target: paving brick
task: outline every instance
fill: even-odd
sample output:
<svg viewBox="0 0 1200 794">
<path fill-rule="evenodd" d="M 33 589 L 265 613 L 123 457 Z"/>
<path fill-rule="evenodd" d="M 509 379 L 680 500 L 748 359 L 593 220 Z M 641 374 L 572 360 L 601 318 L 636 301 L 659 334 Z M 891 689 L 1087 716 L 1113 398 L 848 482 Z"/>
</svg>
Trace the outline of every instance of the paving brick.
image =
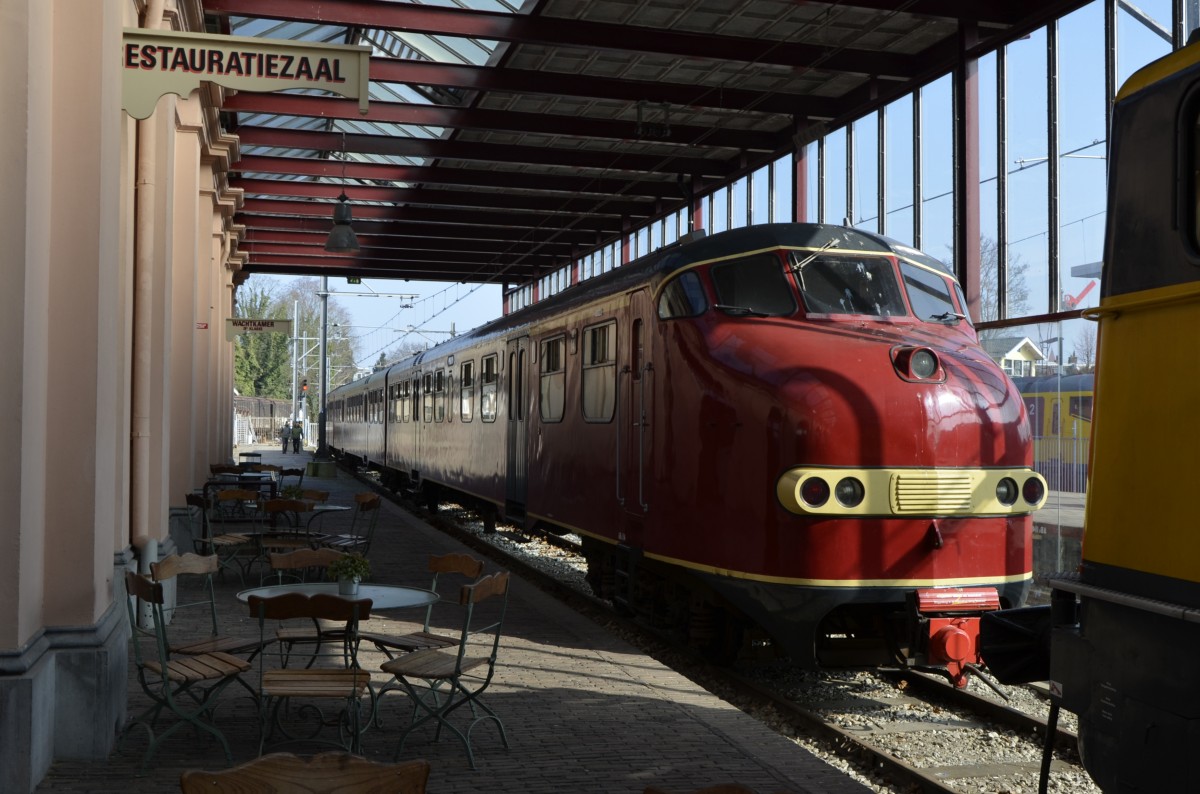
<svg viewBox="0 0 1200 794">
<path fill-rule="evenodd" d="M 632 647 L 596 623 L 569 610 L 532 585 L 515 578 L 497 673 L 485 699 L 504 720 L 511 747 L 504 750 L 494 726 L 482 722 L 471 735 L 478 770 L 470 770 L 461 744 L 449 735 L 434 743 L 432 727 L 410 737 L 399 759 L 425 758 L 433 765 L 428 790 L 434 794 L 605 792 L 638 794 L 652 784 L 680 791 L 734 780 L 762 792 L 841 794 L 868 790 L 781 736 Z M 134 728 L 105 762 L 66 761 L 55 764 L 36 791 L 129 794 L 133 792 L 177 792 L 180 773 L 187 768 L 221 768 L 226 766 L 217 742 L 185 728 L 162 744 L 145 777 L 137 774 L 148 741 L 144 729 Z M 392 504 L 385 501 L 371 552 L 373 581 L 428 587 L 425 561 L 430 554 L 470 550 Z M 230 688 L 217 712 L 217 722 L 229 739 L 236 763 L 249 760 L 257 753 L 258 731 L 253 701 Z M 409 714 L 403 693 L 385 695 L 380 710 L 383 727 L 371 727 L 363 737 L 365 756 L 389 762 L 396 751 L 396 727 Z M 231 575 L 216 585 L 224 632 L 257 632 L 257 623 L 235 596 L 241 585 Z M 335 479 L 305 479 L 305 486 L 332 491 L 331 503 L 351 504 L 352 494 L 366 488 L 343 473 Z M 380 632 L 411 630 L 410 622 L 422 618 L 419 609 L 373 615 L 369 630 Z M 263 462 L 294 466 L 306 458 L 263 447 Z M 132 669 L 130 673 L 130 713 L 138 712 L 146 701 Z M 363 666 L 374 671 L 376 686 L 388 678 L 377 669 L 384 656 L 371 651 L 362 653 Z M 171 630 L 178 635 L 203 633 L 196 619 L 181 617 Z M 285 748 L 303 755 L 330 749 L 314 745 Z"/>
</svg>

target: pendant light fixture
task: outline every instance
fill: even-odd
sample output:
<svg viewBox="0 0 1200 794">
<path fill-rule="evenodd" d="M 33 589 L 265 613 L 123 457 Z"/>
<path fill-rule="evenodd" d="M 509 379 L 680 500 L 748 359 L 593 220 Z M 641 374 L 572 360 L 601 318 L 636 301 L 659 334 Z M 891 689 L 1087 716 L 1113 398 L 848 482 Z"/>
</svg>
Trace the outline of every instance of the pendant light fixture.
<svg viewBox="0 0 1200 794">
<path fill-rule="evenodd" d="M 333 216 L 333 227 L 323 249 L 332 253 L 352 253 L 360 250 L 356 235 L 351 225 L 352 218 L 350 204 L 344 190 L 346 161 L 345 132 L 342 136 L 342 178 L 343 188 L 335 206 Z"/>
</svg>

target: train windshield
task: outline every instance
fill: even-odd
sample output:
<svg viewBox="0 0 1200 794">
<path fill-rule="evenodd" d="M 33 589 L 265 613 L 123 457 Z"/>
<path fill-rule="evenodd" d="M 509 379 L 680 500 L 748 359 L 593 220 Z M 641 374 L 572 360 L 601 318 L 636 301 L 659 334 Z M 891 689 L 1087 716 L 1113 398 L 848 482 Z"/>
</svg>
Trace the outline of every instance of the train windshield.
<svg viewBox="0 0 1200 794">
<path fill-rule="evenodd" d="M 940 274 L 907 262 L 901 262 L 901 270 L 911 306 L 914 313 L 919 319 L 953 325 L 964 319 L 964 315 L 959 313 L 951 297 L 950 282 Z"/>
<path fill-rule="evenodd" d="M 791 268 L 795 274 L 807 311 L 820 314 L 854 314 L 876 316 L 898 316 L 907 314 L 900 287 L 897 282 L 891 260 L 885 257 L 815 253 L 793 252 L 791 256 Z"/>
<path fill-rule="evenodd" d="M 795 312 L 796 305 L 778 258 L 774 254 L 764 253 L 717 264 L 710 269 L 710 276 L 718 298 L 714 307 L 732 315 L 759 317 L 788 315 Z"/>
</svg>

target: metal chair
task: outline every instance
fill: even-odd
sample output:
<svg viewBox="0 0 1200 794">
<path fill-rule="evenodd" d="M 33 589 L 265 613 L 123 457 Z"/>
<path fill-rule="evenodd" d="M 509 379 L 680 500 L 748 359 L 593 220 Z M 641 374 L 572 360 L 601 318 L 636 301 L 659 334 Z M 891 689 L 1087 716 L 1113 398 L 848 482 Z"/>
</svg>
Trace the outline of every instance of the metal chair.
<svg viewBox="0 0 1200 794">
<path fill-rule="evenodd" d="M 443 648 L 458 644 L 461 638 L 431 632 L 431 622 L 434 604 L 430 604 L 426 610 L 422 631 L 393 636 L 365 632 L 361 634 L 361 640 L 372 643 L 376 649 L 386 654 L 389 659 L 395 658 L 395 651 L 409 653 L 428 648 Z M 428 561 L 428 569 L 433 575 L 431 590 L 439 592 L 439 580 L 443 575 L 460 576 L 472 582 L 476 581 L 483 572 L 484 562 L 462 553 L 449 553 L 444 555 L 431 555 Z"/>
<path fill-rule="evenodd" d="M 253 543 L 251 536 L 242 532 L 233 532 L 221 531 L 218 535 L 213 532 L 213 519 L 216 509 L 207 498 L 199 494 L 186 494 L 186 500 L 193 526 L 198 515 L 200 523 L 199 538 L 193 530 L 193 544 L 196 553 L 204 556 L 217 555 L 219 563 L 218 570 L 223 574 L 225 568 L 235 564 L 242 552 L 252 549 Z M 244 577 L 239 565 L 238 578 L 244 582 Z M 217 491 L 218 495 L 227 493 L 229 489 Z"/>
<path fill-rule="evenodd" d="M 221 634 L 218 623 L 213 576 L 219 569 L 219 561 L 216 555 L 203 556 L 192 553 L 172 555 L 150 565 L 152 580 L 158 583 L 177 582 L 175 606 L 163 611 L 169 622 L 182 610 L 201 609 L 207 608 L 209 616 L 210 634 L 202 639 L 190 638 L 186 640 L 172 642 L 168 649 L 171 653 L 193 655 L 221 652 L 240 655 L 248 653 L 251 660 L 262 648 L 258 636 L 237 636 Z M 193 598 L 178 584 L 180 576 L 191 576 L 202 577 L 201 593 L 192 600 L 184 601 L 184 597 Z"/>
<path fill-rule="evenodd" d="M 218 771 L 187 770 L 180 777 L 181 794 L 292 794 L 297 791 L 312 794 L 425 794 L 431 764 L 424 760 L 415 760 L 397 764 L 380 763 L 347 753 L 326 752 L 307 759 L 288 753 L 269 754 L 230 769 Z"/>
<path fill-rule="evenodd" d="M 431 721 L 436 722 L 435 741 L 440 738 L 441 729 L 446 726 L 464 745 L 471 768 L 476 768 L 470 739 L 472 730 L 482 721 L 493 721 L 498 728 L 504 747 L 509 747 L 503 724 L 498 715 L 480 699 L 493 678 L 508 597 L 510 573 L 500 572 L 485 577 L 460 589 L 459 603 L 463 608 L 462 626 L 457 647 L 429 648 L 404 655 L 383 663 L 382 670 L 394 676 L 380 692 L 379 699 L 390 689 L 403 688 L 413 706 L 411 723 L 401 732 L 396 752 L 398 758 L 409 735 L 420 726 Z M 462 706 L 469 706 L 471 718 L 464 731 L 449 719 Z M 500 599 L 494 609 L 485 608 L 486 617 L 478 617 L 476 609 L 492 598 Z M 477 655 L 481 638 L 486 638 L 491 650 L 487 655 Z"/>
<path fill-rule="evenodd" d="M 355 506 L 349 531 L 344 534 L 332 534 L 325 537 L 320 544 L 346 552 L 358 552 L 365 556 L 369 553 L 371 543 L 380 512 L 381 498 L 378 494 L 369 492 L 355 494 Z"/>
<path fill-rule="evenodd" d="M 258 656 L 258 694 L 260 729 L 259 755 L 263 752 L 269 736 L 278 731 L 285 737 L 275 745 L 315 741 L 333 744 L 352 753 L 361 753 L 361 698 L 370 692 L 370 673 L 359 668 L 357 656 L 359 621 L 369 619 L 373 602 L 369 599 L 351 600 L 333 595 L 321 594 L 310 596 L 299 593 L 289 593 L 269 598 L 251 595 L 248 599 L 250 614 L 258 619 L 261 639 L 265 643 L 274 629 L 268 628 L 268 621 L 304 620 L 317 622 L 324 620 L 344 623 L 343 640 L 332 652 L 314 653 L 314 663 L 307 668 L 267 667 L 267 661 L 274 654 L 264 652 Z M 294 712 L 302 719 L 307 713 L 316 717 L 316 723 L 311 733 L 302 736 L 294 735 L 295 724 L 285 724 L 281 704 L 315 699 L 342 701 L 342 708 L 329 720 L 316 705 L 305 703 Z M 338 741 L 318 739 L 321 727 L 337 727 Z"/>
<path fill-rule="evenodd" d="M 251 663 L 224 652 L 172 656 L 164 611 L 163 584 L 127 570 L 125 577 L 128 617 L 133 637 L 134 660 L 141 687 L 152 703 L 146 710 L 131 720 L 122 739 L 134 725 L 143 725 L 151 738 L 142 765 L 143 771 L 162 742 L 181 727 L 190 725 L 215 737 L 223 748 L 227 762 L 232 763 L 232 756 L 226 736 L 213 724 L 213 711 L 220 693 L 241 674 L 251 669 Z M 156 737 L 155 726 L 164 710 L 179 719 Z M 142 603 L 149 605 L 153 630 L 139 627 L 138 616 Z M 151 637 L 155 648 L 153 654 L 144 652 L 142 645 Z"/>
</svg>

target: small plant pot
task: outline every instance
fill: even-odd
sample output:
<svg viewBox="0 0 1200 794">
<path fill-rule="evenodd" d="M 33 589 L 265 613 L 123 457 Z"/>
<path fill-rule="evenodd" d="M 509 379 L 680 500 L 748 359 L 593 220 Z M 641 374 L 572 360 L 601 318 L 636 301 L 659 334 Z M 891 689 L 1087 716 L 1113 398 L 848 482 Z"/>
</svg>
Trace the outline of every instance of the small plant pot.
<svg viewBox="0 0 1200 794">
<path fill-rule="evenodd" d="M 359 578 L 356 577 L 352 578 L 340 578 L 338 581 L 338 591 L 339 595 L 357 595 L 359 587 Z"/>
</svg>

